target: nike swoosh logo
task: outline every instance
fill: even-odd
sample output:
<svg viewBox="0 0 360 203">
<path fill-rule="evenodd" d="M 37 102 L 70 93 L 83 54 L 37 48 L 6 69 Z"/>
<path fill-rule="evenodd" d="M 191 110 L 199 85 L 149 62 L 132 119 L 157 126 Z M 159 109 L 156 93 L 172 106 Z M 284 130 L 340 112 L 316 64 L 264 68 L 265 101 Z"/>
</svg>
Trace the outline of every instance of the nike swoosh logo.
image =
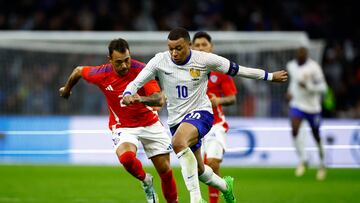
<svg viewBox="0 0 360 203">
<path fill-rule="evenodd" d="M 173 73 L 171 72 L 164 72 L 166 76 L 167 75 L 171 75 Z"/>
<path fill-rule="evenodd" d="M 190 179 L 195 176 L 193 175 L 188 177 L 186 178 L 188 179 Z"/>
</svg>

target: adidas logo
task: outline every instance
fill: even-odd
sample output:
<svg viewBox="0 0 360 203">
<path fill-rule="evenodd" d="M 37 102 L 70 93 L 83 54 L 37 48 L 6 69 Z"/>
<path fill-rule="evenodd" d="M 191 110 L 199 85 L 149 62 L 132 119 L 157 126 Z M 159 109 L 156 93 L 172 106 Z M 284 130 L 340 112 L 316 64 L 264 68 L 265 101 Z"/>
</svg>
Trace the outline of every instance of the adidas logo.
<svg viewBox="0 0 360 203">
<path fill-rule="evenodd" d="M 114 90 L 111 85 L 108 85 L 105 89 L 105 90 L 112 91 Z"/>
</svg>

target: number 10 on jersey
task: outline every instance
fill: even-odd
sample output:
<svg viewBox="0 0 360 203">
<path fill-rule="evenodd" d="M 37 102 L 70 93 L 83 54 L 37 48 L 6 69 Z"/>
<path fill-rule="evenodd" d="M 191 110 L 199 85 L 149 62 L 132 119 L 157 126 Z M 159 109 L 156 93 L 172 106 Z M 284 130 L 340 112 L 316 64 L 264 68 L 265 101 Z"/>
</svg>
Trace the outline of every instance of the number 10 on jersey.
<svg viewBox="0 0 360 203">
<path fill-rule="evenodd" d="M 178 98 L 183 99 L 187 98 L 188 96 L 188 90 L 187 86 L 185 86 L 177 85 L 176 87 L 178 95 Z"/>
</svg>

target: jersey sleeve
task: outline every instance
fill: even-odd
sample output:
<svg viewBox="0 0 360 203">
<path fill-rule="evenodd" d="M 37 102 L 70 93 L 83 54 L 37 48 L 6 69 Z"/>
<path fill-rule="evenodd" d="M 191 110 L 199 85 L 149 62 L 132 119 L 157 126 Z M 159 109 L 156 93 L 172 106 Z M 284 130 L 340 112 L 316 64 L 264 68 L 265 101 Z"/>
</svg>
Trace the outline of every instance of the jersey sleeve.
<svg viewBox="0 0 360 203">
<path fill-rule="evenodd" d="M 211 53 L 206 53 L 205 58 L 206 56 L 206 66 L 212 71 L 214 71 L 226 74 L 228 73 L 230 65 L 230 61 L 227 59 L 221 56 Z"/>
<path fill-rule="evenodd" d="M 150 81 L 146 83 L 143 87 L 144 91 L 146 96 L 148 96 L 156 92 L 160 92 L 161 90 L 156 80 L 150 80 Z"/>
<path fill-rule="evenodd" d="M 155 79 L 157 69 L 156 71 L 156 68 L 158 63 L 161 57 L 160 54 L 155 55 L 152 59 L 151 59 L 137 76 L 133 81 L 128 84 L 123 94 L 123 96 L 127 95 L 128 94 L 132 95 L 134 94 L 149 81 L 153 79 Z"/>
<path fill-rule="evenodd" d="M 97 71 L 100 67 L 101 66 L 83 66 L 81 74 L 84 80 L 85 79 L 87 82 L 96 84 L 98 80 L 98 76 L 97 78 L 95 74 L 91 74 Z"/>
<path fill-rule="evenodd" d="M 230 76 L 226 75 L 225 76 L 224 74 L 223 79 L 221 83 L 221 87 L 223 92 L 225 96 L 231 96 L 236 94 L 237 92 L 236 86 L 233 80 Z"/>
</svg>

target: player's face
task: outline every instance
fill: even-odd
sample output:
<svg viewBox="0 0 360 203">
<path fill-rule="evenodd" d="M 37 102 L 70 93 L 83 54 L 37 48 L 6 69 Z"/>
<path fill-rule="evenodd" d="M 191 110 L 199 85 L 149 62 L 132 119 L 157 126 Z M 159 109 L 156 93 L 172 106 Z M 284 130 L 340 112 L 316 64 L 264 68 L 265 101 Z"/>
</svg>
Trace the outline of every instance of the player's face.
<svg viewBox="0 0 360 203">
<path fill-rule="evenodd" d="M 195 50 L 207 52 L 212 52 L 213 45 L 205 38 L 203 37 L 199 38 L 196 38 L 193 44 L 192 48 Z"/>
<path fill-rule="evenodd" d="M 127 50 L 123 53 L 114 50 L 112 54 L 109 58 L 110 63 L 111 63 L 115 70 L 117 74 L 122 75 L 128 74 L 127 73 L 131 64 L 131 57 L 129 51 L 130 50 Z"/>
<path fill-rule="evenodd" d="M 189 55 L 190 53 L 190 42 L 187 41 L 183 38 L 181 38 L 177 40 L 168 40 L 168 48 L 172 59 L 176 64 L 180 64 L 184 62 Z"/>
<path fill-rule="evenodd" d="M 297 51 L 296 55 L 298 64 L 301 65 L 305 63 L 307 58 L 307 51 L 306 49 L 302 47 L 303 48 L 299 48 Z"/>
</svg>

